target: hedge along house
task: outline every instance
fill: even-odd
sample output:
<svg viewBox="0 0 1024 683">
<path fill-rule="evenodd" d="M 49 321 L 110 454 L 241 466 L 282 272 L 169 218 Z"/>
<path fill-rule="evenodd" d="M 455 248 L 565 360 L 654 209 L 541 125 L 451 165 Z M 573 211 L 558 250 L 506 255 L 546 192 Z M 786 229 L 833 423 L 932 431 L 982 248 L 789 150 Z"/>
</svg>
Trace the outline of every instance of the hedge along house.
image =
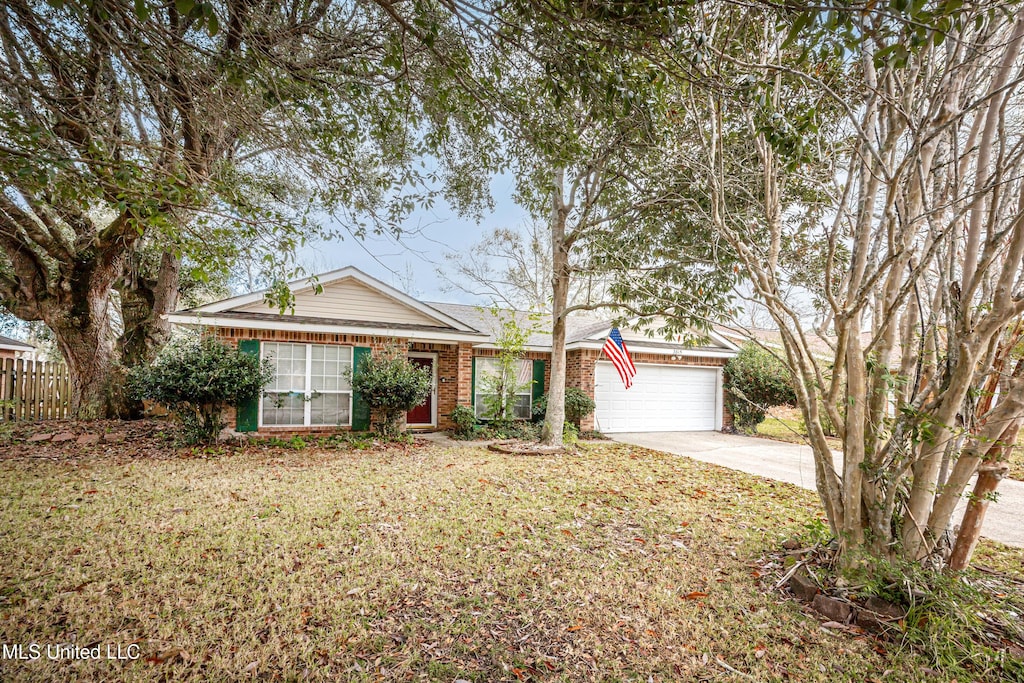
<svg viewBox="0 0 1024 683">
<path fill-rule="evenodd" d="M 356 370 L 362 356 L 394 346 L 404 350 L 413 362 L 432 369 L 433 385 L 427 400 L 406 415 L 409 428 L 450 429 L 450 414 L 457 405 L 473 406 L 481 416 L 485 399 L 483 377 L 493 369 L 499 349 L 495 341 L 504 317 L 515 316 L 521 327 L 532 328 L 518 372 L 523 385 L 515 405 L 516 417 L 529 418 L 531 403 L 543 394 L 550 378 L 550 317 L 533 320 L 524 312 L 502 311 L 497 315 L 481 307 L 419 301 L 349 266 L 317 277 L 320 293 L 306 280 L 290 283 L 295 307 L 283 314 L 268 305 L 262 292 L 235 297 L 169 315 L 172 324 L 210 331 L 244 351 L 272 361 L 276 375 L 260 400 L 238 407 L 233 423 L 238 431 L 268 433 L 369 429 L 369 409 L 352 390 L 345 371 Z M 598 408 L 581 426 L 606 432 L 647 431 L 719 430 L 731 423 L 722 399 L 722 367 L 739 349 L 726 339 L 713 334 L 707 345 L 686 347 L 659 340 L 641 331 L 621 329 L 639 371 L 631 389 L 626 392 L 611 363 L 602 358 L 601 349 L 611 324 L 595 318 L 572 318 L 567 337 L 567 386 L 581 389 L 594 398 Z"/>
</svg>

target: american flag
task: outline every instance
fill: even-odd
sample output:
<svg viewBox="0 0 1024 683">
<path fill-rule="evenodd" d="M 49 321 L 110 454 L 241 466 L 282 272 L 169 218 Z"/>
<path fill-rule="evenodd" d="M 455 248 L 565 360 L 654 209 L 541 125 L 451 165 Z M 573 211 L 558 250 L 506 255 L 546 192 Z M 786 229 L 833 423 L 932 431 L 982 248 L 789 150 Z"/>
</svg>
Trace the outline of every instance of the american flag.
<svg viewBox="0 0 1024 683">
<path fill-rule="evenodd" d="M 632 386 L 632 380 L 636 373 L 636 368 L 624 343 L 618 328 L 613 327 L 603 347 L 604 354 L 611 360 L 624 384 L 627 390 Z"/>
</svg>

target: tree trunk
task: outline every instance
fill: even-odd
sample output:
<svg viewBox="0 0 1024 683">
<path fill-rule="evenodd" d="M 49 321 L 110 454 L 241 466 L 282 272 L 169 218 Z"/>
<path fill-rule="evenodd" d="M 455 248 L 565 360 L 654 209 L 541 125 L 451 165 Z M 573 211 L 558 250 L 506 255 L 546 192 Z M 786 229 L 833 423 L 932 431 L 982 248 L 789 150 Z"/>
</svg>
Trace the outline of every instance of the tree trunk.
<svg viewBox="0 0 1024 683">
<path fill-rule="evenodd" d="M 124 330 L 118 342 L 121 354 L 121 360 L 125 367 L 133 367 L 151 362 L 158 352 L 171 338 L 171 325 L 166 316 L 177 307 L 179 278 L 181 265 L 180 258 L 169 252 L 164 252 L 161 257 L 160 266 L 155 278 L 148 278 L 134 267 L 118 289 L 121 300 L 121 312 Z"/>
<path fill-rule="evenodd" d="M 90 314 L 82 316 L 72 316 L 60 315 L 55 318 L 44 319 L 53 332 L 57 344 L 68 367 L 71 381 L 70 414 L 81 419 L 95 419 L 119 414 L 117 403 L 123 376 L 119 371 L 108 317 L 106 313 L 109 291 L 94 291 L 85 294 Z"/>
<path fill-rule="evenodd" d="M 1020 428 L 1020 420 L 1017 420 L 1005 430 L 1000 441 L 993 445 L 979 469 L 977 481 L 969 501 L 947 565 L 950 570 L 958 571 L 966 568 L 969 564 L 978 542 L 989 503 L 989 498 L 995 491 L 1008 470 L 1005 460 L 1016 441 Z"/>
<path fill-rule="evenodd" d="M 552 307 L 552 350 L 546 414 L 541 436 L 541 443 L 548 445 L 562 445 L 565 415 L 566 362 L 565 342 L 566 338 L 566 327 L 565 310 L 567 305 L 570 275 L 567 244 L 565 238 L 565 228 L 568 212 L 563 196 L 564 170 L 560 168 L 554 172 L 552 221 L 551 232 L 553 267 L 552 288 L 553 292 Z"/>
</svg>

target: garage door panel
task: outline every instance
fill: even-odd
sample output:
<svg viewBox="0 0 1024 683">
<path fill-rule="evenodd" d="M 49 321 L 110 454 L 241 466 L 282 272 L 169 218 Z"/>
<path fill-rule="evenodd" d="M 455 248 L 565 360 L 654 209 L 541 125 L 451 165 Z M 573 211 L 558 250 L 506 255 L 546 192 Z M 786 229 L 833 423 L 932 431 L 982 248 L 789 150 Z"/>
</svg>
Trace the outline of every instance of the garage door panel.
<svg viewBox="0 0 1024 683">
<path fill-rule="evenodd" d="M 715 368 L 693 368 L 677 366 L 639 365 L 633 385 L 628 391 L 624 387 L 611 363 L 599 362 L 595 370 L 595 413 L 598 429 L 606 432 L 651 431 L 713 430 L 717 428 L 719 375 Z"/>
</svg>

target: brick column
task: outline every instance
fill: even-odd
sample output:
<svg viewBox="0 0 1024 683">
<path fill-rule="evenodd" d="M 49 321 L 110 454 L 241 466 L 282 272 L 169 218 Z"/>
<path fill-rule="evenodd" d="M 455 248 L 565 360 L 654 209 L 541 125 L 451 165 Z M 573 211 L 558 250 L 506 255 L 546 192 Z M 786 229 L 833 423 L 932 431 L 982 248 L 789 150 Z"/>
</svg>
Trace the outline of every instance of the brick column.
<svg viewBox="0 0 1024 683">
<path fill-rule="evenodd" d="M 472 402 L 472 373 L 473 349 L 471 343 L 459 343 L 458 347 L 457 372 L 457 391 L 456 393 L 458 405 L 464 405 L 469 406 Z"/>
</svg>

